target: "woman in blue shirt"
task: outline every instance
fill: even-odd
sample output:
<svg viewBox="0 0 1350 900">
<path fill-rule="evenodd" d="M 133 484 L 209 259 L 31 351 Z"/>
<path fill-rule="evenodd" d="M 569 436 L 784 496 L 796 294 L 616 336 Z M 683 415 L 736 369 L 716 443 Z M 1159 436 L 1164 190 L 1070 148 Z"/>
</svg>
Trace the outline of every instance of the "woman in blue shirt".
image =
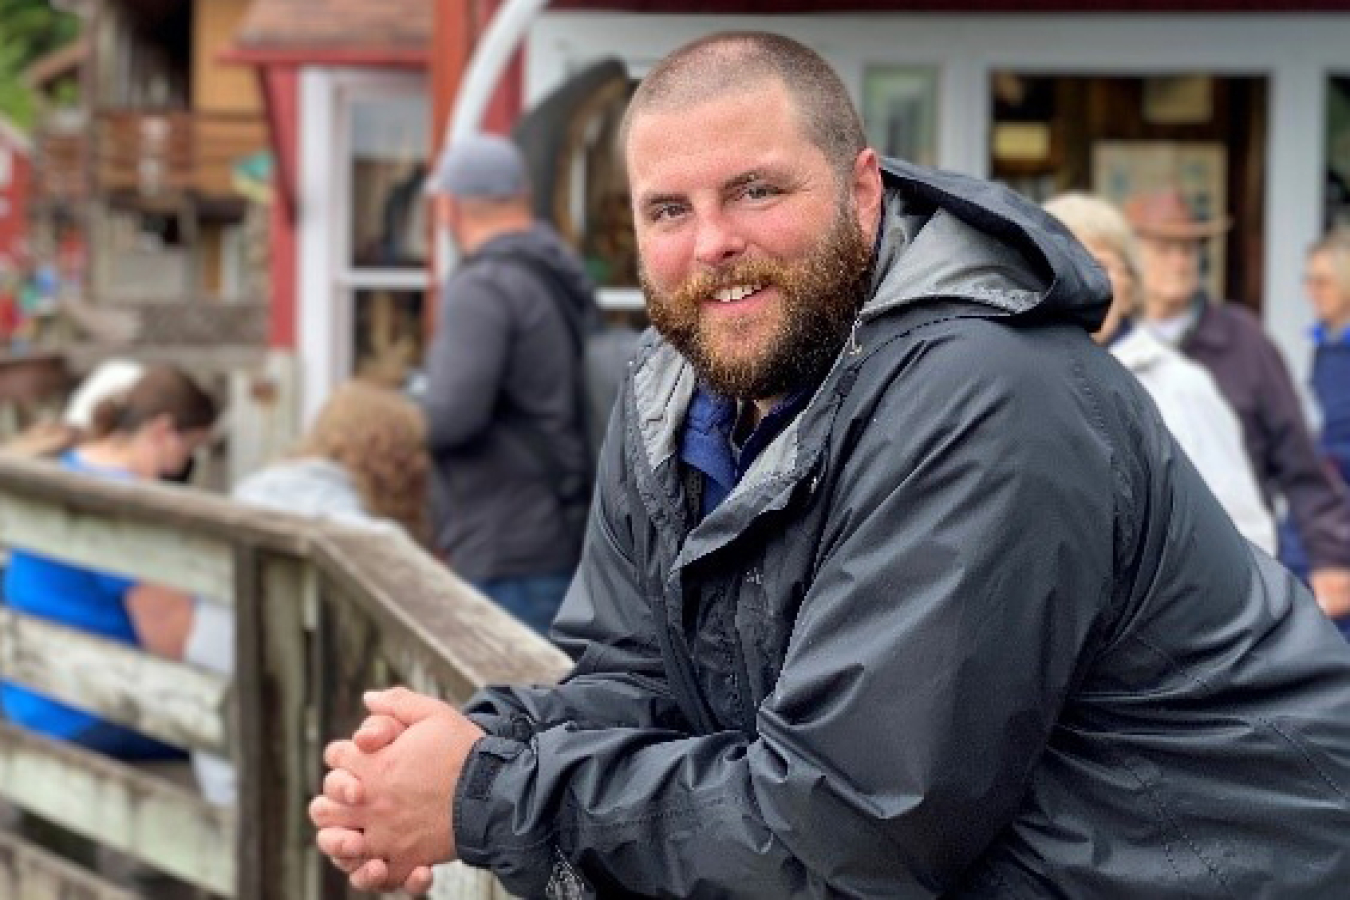
<svg viewBox="0 0 1350 900">
<path fill-rule="evenodd" d="M 4 600 L 12 609 L 141 648 L 170 659 L 181 659 L 194 613 L 191 595 L 157 585 L 138 583 L 116 574 L 93 571 L 23 551 L 12 553 L 4 580 Z M 180 369 L 166 366 L 148 369 L 127 392 L 104 402 L 95 414 L 94 438 L 64 454 L 59 460 L 64 467 L 98 477 L 122 479 L 159 479 L 182 471 L 208 437 L 217 416 L 216 403 Z M 181 756 L 181 752 L 139 734 L 6 682 L 0 689 L 5 714 L 13 722 L 35 732 L 62 739 L 124 759 L 161 759 Z"/>
</svg>

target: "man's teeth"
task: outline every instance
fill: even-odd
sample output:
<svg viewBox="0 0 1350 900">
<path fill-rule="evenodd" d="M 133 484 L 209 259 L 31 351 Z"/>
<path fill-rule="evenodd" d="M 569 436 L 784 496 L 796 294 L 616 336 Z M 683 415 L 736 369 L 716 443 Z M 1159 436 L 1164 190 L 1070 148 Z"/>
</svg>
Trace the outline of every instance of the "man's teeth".
<svg viewBox="0 0 1350 900">
<path fill-rule="evenodd" d="M 713 294 L 714 299 L 724 303 L 737 301 L 746 297 L 761 289 L 762 285 L 743 285 L 718 290 Z"/>
</svg>

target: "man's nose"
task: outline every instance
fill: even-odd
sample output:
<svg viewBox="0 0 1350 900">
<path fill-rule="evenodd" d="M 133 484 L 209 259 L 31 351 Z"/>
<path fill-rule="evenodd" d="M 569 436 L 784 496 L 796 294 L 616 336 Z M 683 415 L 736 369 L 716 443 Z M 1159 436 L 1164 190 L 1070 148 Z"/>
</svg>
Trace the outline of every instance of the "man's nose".
<svg viewBox="0 0 1350 900">
<path fill-rule="evenodd" d="M 725 263 L 740 255 L 745 249 L 746 241 L 726 215 L 718 211 L 700 215 L 695 246 L 695 257 L 698 262 L 711 268 Z"/>
</svg>

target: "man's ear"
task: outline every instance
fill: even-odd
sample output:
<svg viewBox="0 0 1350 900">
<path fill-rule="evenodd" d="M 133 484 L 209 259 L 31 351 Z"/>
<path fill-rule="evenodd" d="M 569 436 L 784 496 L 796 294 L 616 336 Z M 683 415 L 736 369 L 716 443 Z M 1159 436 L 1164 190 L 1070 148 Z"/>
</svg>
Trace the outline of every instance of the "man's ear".
<svg viewBox="0 0 1350 900">
<path fill-rule="evenodd" d="M 858 215 L 860 228 L 864 234 L 870 236 L 875 234 L 881 216 L 882 200 L 884 192 L 878 154 L 870 147 L 860 151 L 854 162 L 850 188 Z"/>
</svg>

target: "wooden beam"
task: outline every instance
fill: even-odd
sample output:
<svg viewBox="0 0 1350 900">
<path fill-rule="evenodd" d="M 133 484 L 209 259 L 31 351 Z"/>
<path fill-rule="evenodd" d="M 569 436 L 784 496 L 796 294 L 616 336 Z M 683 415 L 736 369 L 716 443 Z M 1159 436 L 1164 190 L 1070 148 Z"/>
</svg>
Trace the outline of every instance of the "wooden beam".
<svg viewBox="0 0 1350 900">
<path fill-rule="evenodd" d="M 230 681 L 221 675 L 153 656 L 129 646 L 0 608 L 0 675 L 36 691 L 177 746 L 206 750 L 229 757 L 226 723 Z"/>
<path fill-rule="evenodd" d="M 10 504 L 21 499 L 104 518 L 119 523 L 129 522 L 154 526 L 169 534 L 182 533 L 231 545 L 248 543 L 274 551 L 304 556 L 308 551 L 307 535 L 311 521 L 293 515 L 239 504 L 219 495 L 142 480 L 119 480 L 93 477 L 68 470 L 48 462 L 23 459 L 0 452 L 0 527 L 8 527 L 11 519 L 21 516 L 24 508 Z M 212 561 L 219 579 L 222 563 L 218 557 Z"/>
<path fill-rule="evenodd" d="M 149 523 L 114 514 L 84 512 L 70 505 L 54 504 L 50 501 L 0 491 L 0 543 L 80 566 L 164 585 L 230 603 L 233 590 L 232 556 L 227 543 L 176 527 L 171 523 Z"/>
<path fill-rule="evenodd" d="M 172 876 L 226 896 L 234 896 L 235 858 L 226 848 L 232 847 L 235 825 L 233 812 L 207 803 L 191 792 L 110 758 L 0 723 L 0 792 L 14 804 L 148 864 Z"/>
<path fill-rule="evenodd" d="M 236 652 L 239 668 L 241 766 L 240 815 L 251 827 L 239 832 L 237 849 L 240 862 L 238 894 L 251 900 L 319 900 L 324 864 L 314 844 L 314 833 L 307 814 L 308 802 L 320 787 L 321 750 L 308 706 L 310 670 L 307 647 L 307 607 L 313 604 L 314 573 L 304 561 L 241 549 L 238 560 L 238 622 Z"/>
<path fill-rule="evenodd" d="M 371 617 L 381 637 L 381 648 L 402 676 L 421 689 L 440 685 L 446 700 L 461 702 L 473 691 L 487 684 L 554 682 L 569 670 L 571 660 L 545 640 L 495 605 L 401 533 L 377 532 L 325 523 L 316 537 L 316 548 L 324 578 L 332 583 L 335 594 L 359 606 L 363 614 Z"/>
<path fill-rule="evenodd" d="M 34 900 L 38 898 L 59 898 L 63 900 L 138 900 L 134 894 L 108 882 L 46 850 L 27 843 L 0 829 L 0 897 L 16 900 Z"/>
</svg>

